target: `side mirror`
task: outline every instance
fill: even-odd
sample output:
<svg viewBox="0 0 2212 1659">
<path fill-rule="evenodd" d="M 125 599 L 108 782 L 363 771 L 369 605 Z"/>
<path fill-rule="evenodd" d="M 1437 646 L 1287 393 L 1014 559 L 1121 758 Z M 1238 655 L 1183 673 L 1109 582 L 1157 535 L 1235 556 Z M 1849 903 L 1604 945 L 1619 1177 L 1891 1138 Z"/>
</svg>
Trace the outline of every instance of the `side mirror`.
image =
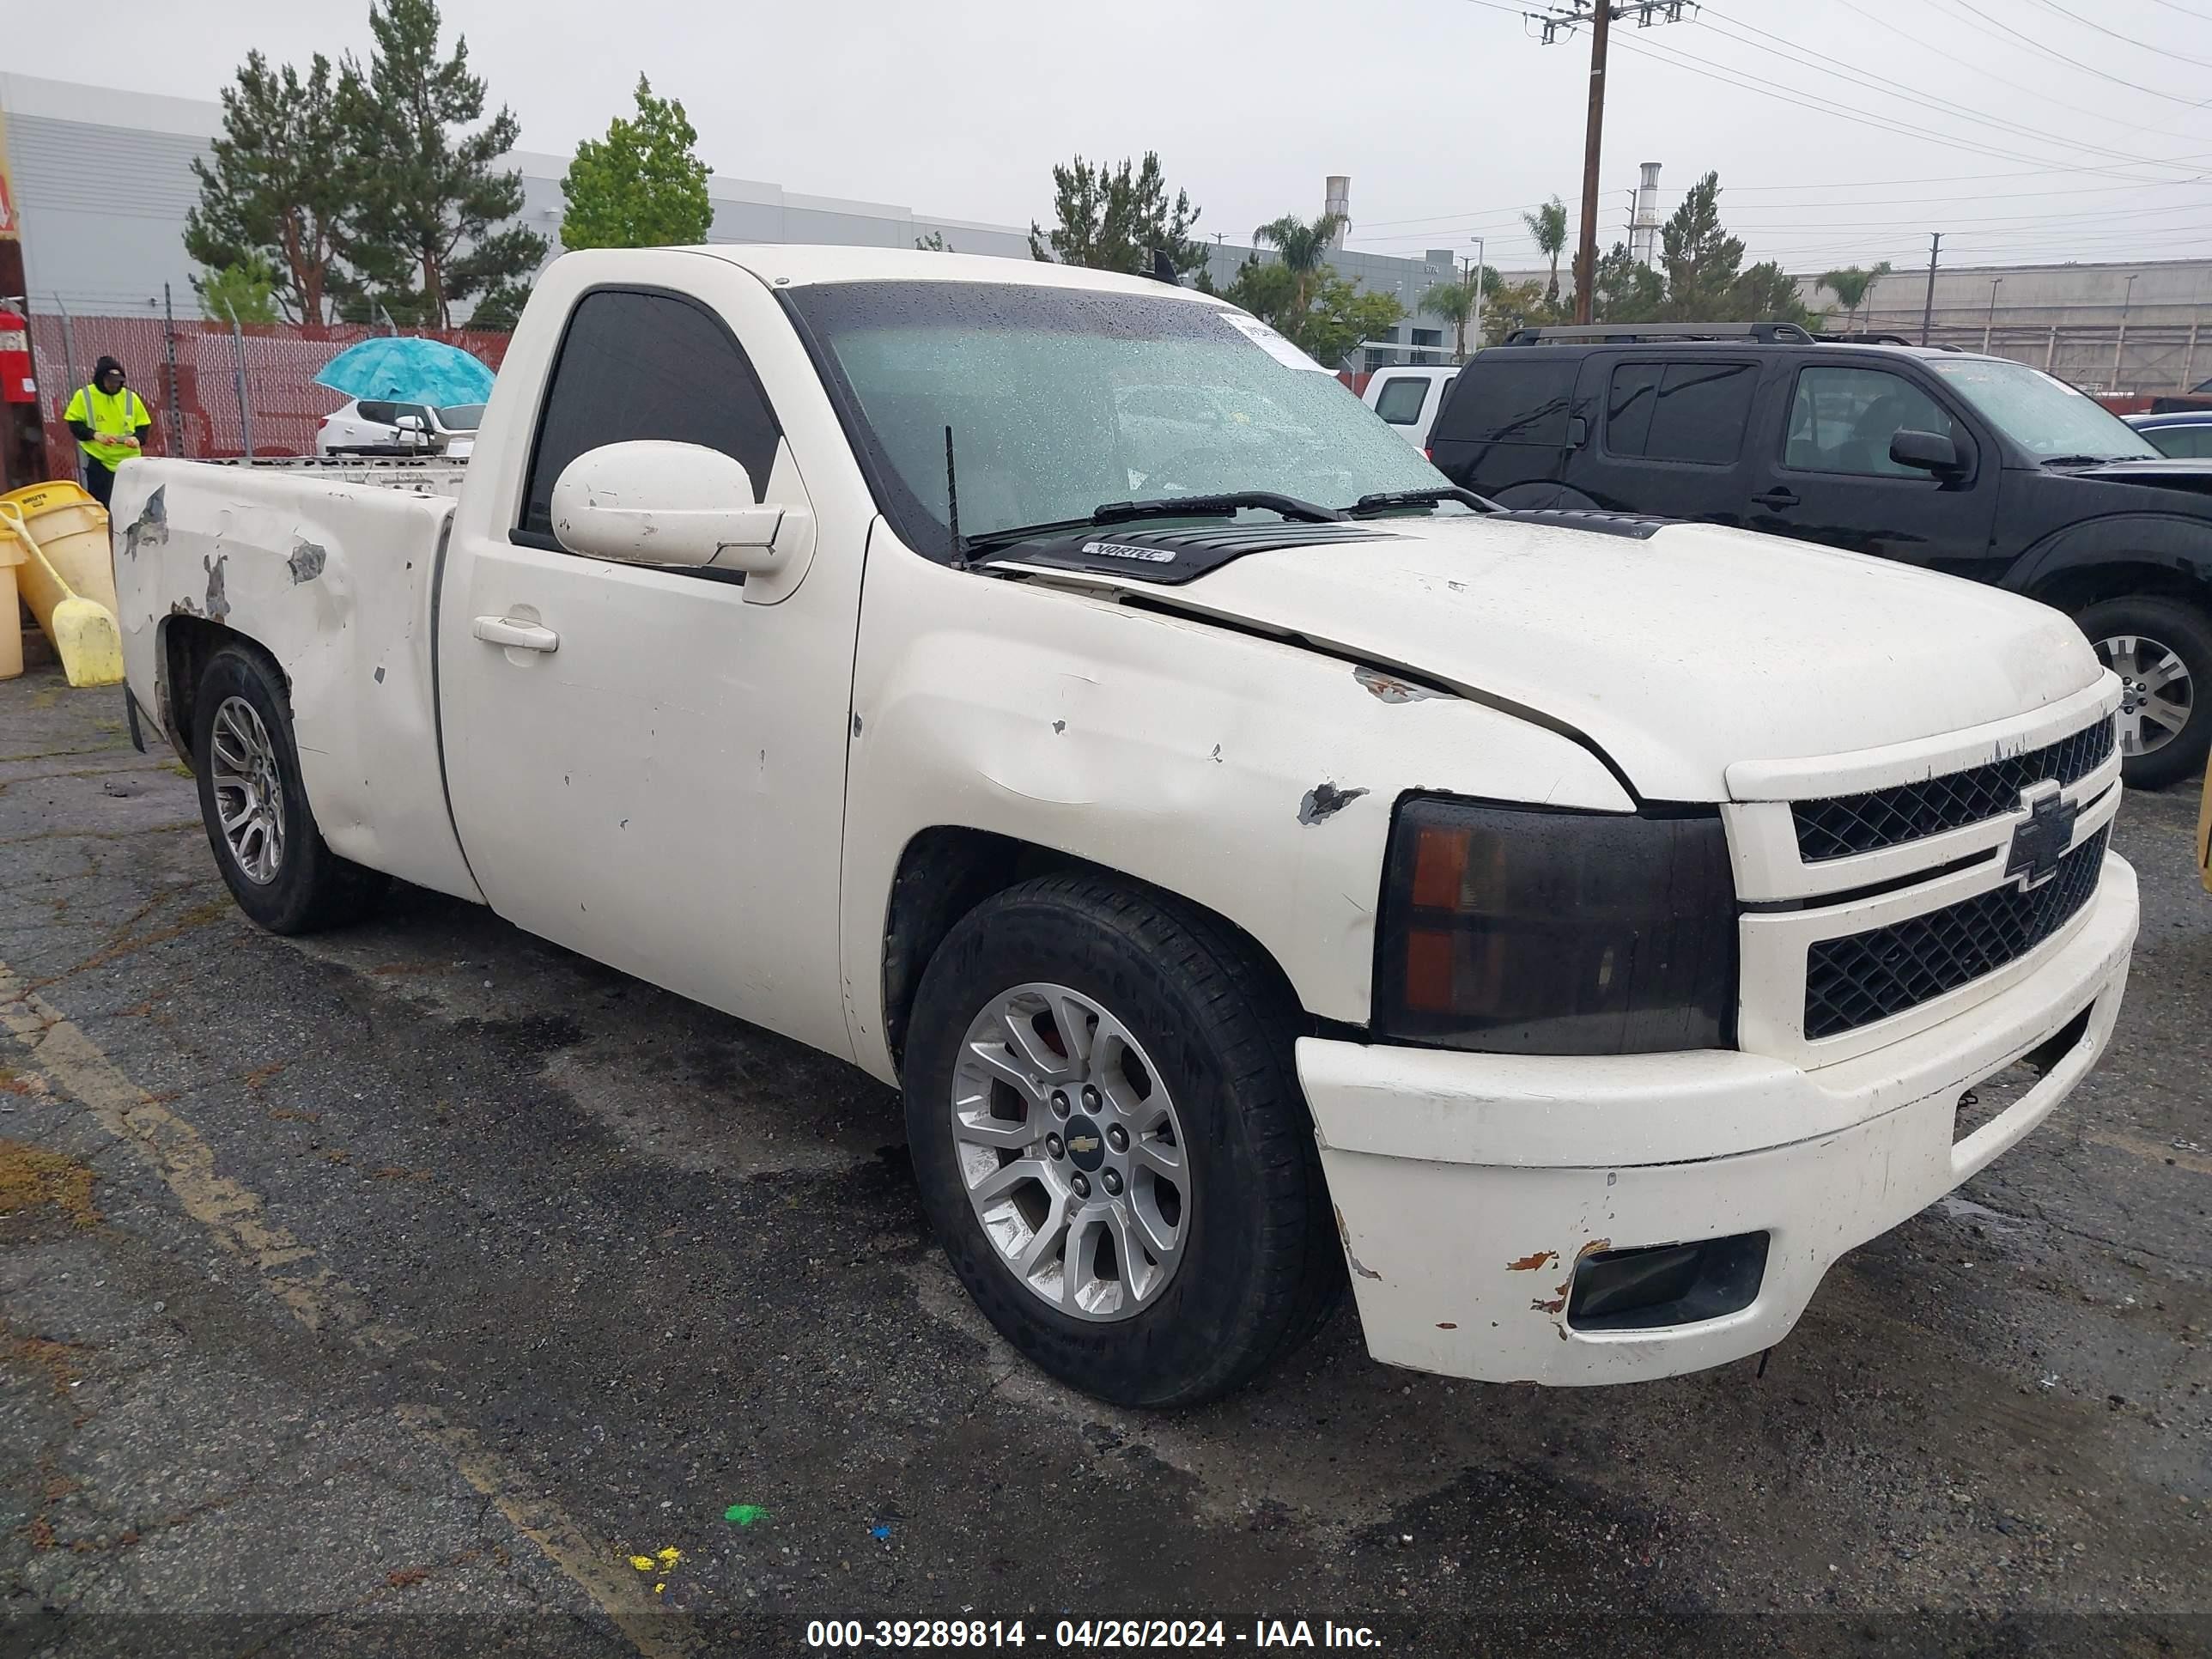
<svg viewBox="0 0 2212 1659">
<path fill-rule="evenodd" d="M 581 556 L 632 564 L 734 569 L 749 574 L 765 574 L 775 568 L 781 556 L 775 541 L 783 520 L 798 511 L 755 504 L 753 483 L 744 465 L 728 455 L 702 446 L 664 441 L 631 441 L 595 447 L 568 464 L 556 483 L 550 504 L 553 533 L 563 549 Z"/>
<path fill-rule="evenodd" d="M 1923 430 L 1903 429 L 1893 434 L 1888 451 L 1890 459 L 1895 464 L 1937 475 L 1955 474 L 1963 470 L 1956 445 L 1949 436 Z"/>
</svg>

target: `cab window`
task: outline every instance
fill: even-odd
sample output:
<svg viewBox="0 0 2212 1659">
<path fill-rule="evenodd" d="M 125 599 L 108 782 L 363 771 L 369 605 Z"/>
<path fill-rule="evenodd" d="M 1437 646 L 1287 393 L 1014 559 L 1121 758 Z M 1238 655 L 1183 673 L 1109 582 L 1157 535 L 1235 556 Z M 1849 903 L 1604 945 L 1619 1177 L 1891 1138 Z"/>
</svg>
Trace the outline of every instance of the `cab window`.
<svg viewBox="0 0 2212 1659">
<path fill-rule="evenodd" d="M 1926 431 L 1958 441 L 1953 421 L 1929 394 L 1905 378 L 1884 370 L 1835 367 L 1809 367 L 1800 370 L 1792 402 L 1784 464 L 1791 469 L 1856 476 L 1928 478 L 1927 471 L 1893 462 L 1888 454 L 1892 438 L 1900 430 Z"/>
<path fill-rule="evenodd" d="M 1377 412 L 1384 421 L 1395 425 L 1413 425 L 1418 423 L 1428 394 L 1430 382 L 1425 377 L 1399 375 L 1387 379 L 1379 394 L 1376 406 Z"/>
<path fill-rule="evenodd" d="M 768 485 L 781 432 L 748 360 L 721 320 L 693 301 L 666 293 L 603 289 L 584 295 L 572 313 L 552 370 L 530 466 L 516 541 L 559 551 L 551 531 L 550 495 L 562 471 L 580 454 L 605 445 L 632 440 L 661 440 L 698 445 L 731 456 L 747 467 L 757 500 Z"/>
</svg>

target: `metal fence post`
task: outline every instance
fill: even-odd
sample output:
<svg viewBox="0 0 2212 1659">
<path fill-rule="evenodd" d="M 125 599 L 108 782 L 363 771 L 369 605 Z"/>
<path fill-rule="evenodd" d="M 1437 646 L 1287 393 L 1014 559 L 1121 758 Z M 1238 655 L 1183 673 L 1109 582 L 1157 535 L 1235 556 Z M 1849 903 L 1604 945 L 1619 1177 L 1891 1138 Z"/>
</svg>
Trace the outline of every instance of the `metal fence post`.
<svg viewBox="0 0 2212 1659">
<path fill-rule="evenodd" d="M 225 303 L 232 322 L 234 349 L 236 392 L 241 423 L 241 435 L 245 461 L 250 466 L 254 456 L 254 449 L 246 358 L 243 349 L 242 331 L 233 305 L 227 299 Z"/>
<path fill-rule="evenodd" d="M 69 384 L 63 393 L 62 415 L 65 422 L 67 404 L 78 388 L 76 376 L 72 323 L 65 304 L 58 290 L 54 295 L 56 307 L 61 316 L 65 366 Z M 84 464 L 82 447 L 75 442 L 74 434 L 70 434 L 70 452 L 74 459 L 73 477 L 81 486 L 84 481 L 82 468 Z"/>
<path fill-rule="evenodd" d="M 163 289 L 166 359 L 167 375 L 167 403 L 169 417 L 167 451 L 172 458 L 182 458 L 183 427 L 176 351 L 176 335 L 170 283 L 165 282 Z"/>
<path fill-rule="evenodd" d="M 2054 365 L 2058 336 L 2058 325 L 2054 324 L 2050 326 L 2045 362 L 2044 368 L 2046 373 L 2051 372 Z"/>
</svg>

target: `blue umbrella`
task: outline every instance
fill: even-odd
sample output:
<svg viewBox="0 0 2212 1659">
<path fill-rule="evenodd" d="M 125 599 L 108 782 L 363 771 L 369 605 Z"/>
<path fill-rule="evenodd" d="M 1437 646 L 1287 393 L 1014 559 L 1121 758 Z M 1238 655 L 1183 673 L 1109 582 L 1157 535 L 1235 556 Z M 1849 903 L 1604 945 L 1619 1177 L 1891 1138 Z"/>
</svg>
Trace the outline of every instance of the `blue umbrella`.
<svg viewBox="0 0 2212 1659">
<path fill-rule="evenodd" d="M 349 397 L 445 406 L 483 403 L 489 398 L 494 384 L 494 374 L 477 357 L 460 349 L 427 338 L 384 337 L 368 339 L 338 354 L 313 378 L 316 383 Z"/>
</svg>

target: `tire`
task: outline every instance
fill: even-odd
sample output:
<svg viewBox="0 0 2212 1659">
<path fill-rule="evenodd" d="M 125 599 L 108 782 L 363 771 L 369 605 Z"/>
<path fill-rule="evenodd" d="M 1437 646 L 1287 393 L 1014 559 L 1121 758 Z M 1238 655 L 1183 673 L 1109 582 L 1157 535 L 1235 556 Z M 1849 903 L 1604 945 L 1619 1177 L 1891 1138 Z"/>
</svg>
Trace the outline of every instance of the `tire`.
<svg viewBox="0 0 2212 1659">
<path fill-rule="evenodd" d="M 1113 1404 L 1157 1408 L 1194 1405 L 1237 1389 L 1312 1335 L 1335 1305 L 1346 1282 L 1312 1129 L 1291 1061 L 1297 1011 L 1221 925 L 1169 899 L 1095 876 L 1076 873 L 1029 881 L 986 900 L 955 927 L 924 973 L 910 1025 L 903 1082 L 910 1143 L 921 1200 L 955 1272 L 992 1324 L 1026 1358 L 1069 1385 Z M 1055 1190 L 1079 1220 L 1038 1271 L 1050 1291 L 1032 1286 L 1010 1258 L 1048 1235 Z M 988 1229 L 969 1186 L 996 1173 L 993 1162 L 1036 1166 L 1005 1199 Z M 1085 1093 L 1060 1031 L 1080 1024 L 1103 1100 Z M 989 1104 L 969 1121 L 1007 1144 L 986 1147 L 955 1137 L 961 1097 Z M 1048 1085 L 1026 1097 L 985 1050 Z M 1012 1020 L 1029 1019 L 1029 1050 L 1055 1070 L 1025 1063 Z M 1164 1224 L 1175 1240 L 1171 1267 L 1152 1253 Z M 1051 1100 L 1051 1082 L 1066 1082 L 1069 1115 L 1060 1118 Z M 1151 1164 L 1171 1153 L 1182 1173 L 1170 1178 Z M 1081 1238 L 1072 1273 L 1067 1239 Z M 1088 1200 L 1069 1192 L 1091 1180 Z"/>
<path fill-rule="evenodd" d="M 2075 618 L 2106 665 L 2119 672 L 2130 686 L 2120 717 L 2124 782 L 2131 788 L 2157 788 L 2203 776 L 2212 745 L 2212 623 L 2199 608 L 2185 601 L 2159 597 L 2125 597 L 2087 606 Z M 2143 712 L 2146 703 L 2172 705 L 2179 690 L 2187 708 L 2180 729 L 2172 732 Z"/>
<path fill-rule="evenodd" d="M 222 647 L 210 660 L 194 696 L 193 752 L 202 816 L 217 866 L 240 908 L 260 927 L 281 935 L 307 933 L 348 924 L 371 911 L 388 884 L 388 878 L 332 854 L 321 836 L 305 793 L 285 687 L 274 666 L 257 650 L 236 644 Z M 235 840 L 222 826 L 225 811 L 248 815 Z"/>
</svg>

